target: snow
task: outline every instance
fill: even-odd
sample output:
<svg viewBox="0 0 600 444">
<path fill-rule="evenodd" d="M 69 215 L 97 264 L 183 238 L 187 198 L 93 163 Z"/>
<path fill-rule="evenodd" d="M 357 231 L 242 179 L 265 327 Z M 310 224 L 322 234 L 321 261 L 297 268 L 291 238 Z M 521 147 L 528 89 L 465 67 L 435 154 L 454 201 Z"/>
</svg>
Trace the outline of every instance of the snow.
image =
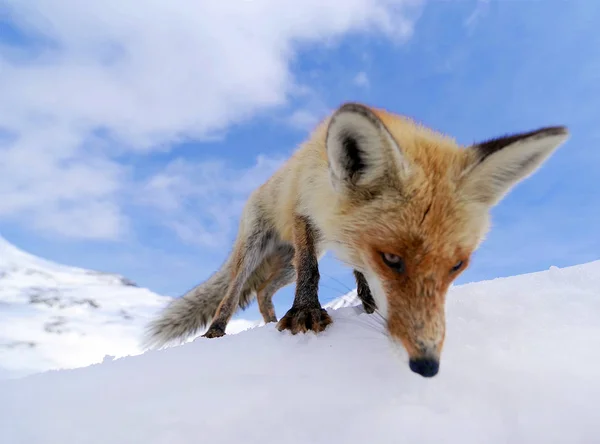
<svg viewBox="0 0 600 444">
<path fill-rule="evenodd" d="M 600 441 L 596 401 L 600 396 L 599 365 L 600 335 L 600 261 L 578 266 L 453 287 L 448 297 L 446 341 L 439 374 L 429 380 L 409 371 L 406 357 L 391 346 L 376 316 L 365 314 L 350 294 L 338 309 L 329 308 L 335 323 L 321 335 L 293 335 L 278 332 L 272 324 L 213 340 L 201 338 L 183 345 L 114 360 L 84 368 L 49 372 L 0 383 L 0 443 L 49 444 L 211 443 L 378 443 L 591 443 Z"/>
<path fill-rule="evenodd" d="M 80 367 L 101 362 L 106 355 L 118 357 L 140 354 L 140 338 L 147 321 L 172 299 L 158 295 L 147 289 L 137 287 L 134 283 L 119 275 L 99 272 L 53 263 L 20 250 L 0 236 L 0 379 L 13 378 L 48 370 Z M 234 333 L 255 325 L 243 320 L 235 320 L 229 327 L 228 332 Z"/>
<path fill-rule="evenodd" d="M 341 296 L 326 304 L 323 304 L 323 307 L 327 309 L 332 309 L 336 310 L 340 308 L 358 305 L 359 303 L 358 297 L 356 288 L 345 295 Z"/>
</svg>

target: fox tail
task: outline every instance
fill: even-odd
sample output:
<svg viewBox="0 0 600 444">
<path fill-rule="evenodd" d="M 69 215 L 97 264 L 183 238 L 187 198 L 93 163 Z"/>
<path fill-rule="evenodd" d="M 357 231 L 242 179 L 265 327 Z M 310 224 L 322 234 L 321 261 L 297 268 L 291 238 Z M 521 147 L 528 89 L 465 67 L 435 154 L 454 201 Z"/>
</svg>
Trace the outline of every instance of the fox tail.
<svg viewBox="0 0 600 444">
<path fill-rule="evenodd" d="M 209 323 L 214 316 L 221 301 L 225 296 L 231 279 L 231 257 L 225 263 L 209 279 L 193 288 L 182 296 L 172 301 L 157 318 L 151 321 L 147 326 L 142 345 L 143 349 L 160 348 L 174 341 L 184 342 L 186 338 L 195 334 Z"/>
</svg>

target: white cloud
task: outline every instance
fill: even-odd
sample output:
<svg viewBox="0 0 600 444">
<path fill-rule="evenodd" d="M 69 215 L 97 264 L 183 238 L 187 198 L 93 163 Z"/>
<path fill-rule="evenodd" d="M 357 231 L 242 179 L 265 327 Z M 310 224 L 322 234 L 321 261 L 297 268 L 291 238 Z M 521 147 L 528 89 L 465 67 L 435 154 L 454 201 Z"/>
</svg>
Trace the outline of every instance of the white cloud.
<svg viewBox="0 0 600 444">
<path fill-rule="evenodd" d="M 310 111 L 306 109 L 298 109 L 291 114 L 288 119 L 288 123 L 295 128 L 303 130 L 309 130 L 313 128 L 319 122 L 322 117 L 318 114 L 314 112 Z"/>
<path fill-rule="evenodd" d="M 364 72 L 360 72 L 355 76 L 354 80 L 354 84 L 361 87 L 367 87 L 369 84 L 369 79 L 366 73 L 363 71 Z"/>
<path fill-rule="evenodd" d="M 116 238 L 127 223 L 116 202 L 127 176 L 125 168 L 100 153 L 94 153 L 89 144 L 87 151 L 76 149 L 78 133 L 68 130 L 39 127 L 27 130 L 9 145 L 0 149 L 0 218 L 10 218 L 21 217 L 32 226 L 38 229 L 71 237 L 102 238 Z"/>
<path fill-rule="evenodd" d="M 464 21 L 464 25 L 468 30 L 472 30 L 476 26 L 480 19 L 482 19 L 489 11 L 490 4 L 489 0 L 477 0 L 476 6 L 466 19 Z"/>
<path fill-rule="evenodd" d="M 149 178 L 144 184 L 137 196 L 137 202 L 155 210 L 154 216 L 173 230 L 185 241 L 211 247 L 219 246 L 228 243 L 228 236 L 232 234 L 236 227 L 236 221 L 250 193 L 265 181 L 283 162 L 285 158 L 276 159 L 263 156 L 259 156 L 251 168 L 240 170 L 228 167 L 226 163 L 221 161 L 190 162 L 183 159 L 177 159 L 168 164 L 162 171 Z"/>
<path fill-rule="evenodd" d="M 290 94 L 299 88 L 289 67 L 298 44 L 328 42 L 351 31 L 383 33 L 399 41 L 411 37 L 413 13 L 419 9 L 420 0 L 348 0 L 344 2 L 261 0 L 214 1 L 176 0 L 165 2 L 133 0 L 107 0 L 100 2 L 83 2 L 76 0 L 5 1 L 7 16 L 27 38 L 28 46 L 12 47 L 3 46 L 0 55 L 0 131 L 11 136 L 0 139 L 0 195 L 0 218 L 12 217 L 49 232 L 81 237 L 114 238 L 122 235 L 128 224 L 119 199 L 124 189 L 131 186 L 126 169 L 113 156 L 132 150 L 142 153 L 167 149 L 179 140 L 209 138 L 262 111 L 286 104 Z M 99 131 L 110 136 L 110 145 L 94 135 Z"/>
</svg>

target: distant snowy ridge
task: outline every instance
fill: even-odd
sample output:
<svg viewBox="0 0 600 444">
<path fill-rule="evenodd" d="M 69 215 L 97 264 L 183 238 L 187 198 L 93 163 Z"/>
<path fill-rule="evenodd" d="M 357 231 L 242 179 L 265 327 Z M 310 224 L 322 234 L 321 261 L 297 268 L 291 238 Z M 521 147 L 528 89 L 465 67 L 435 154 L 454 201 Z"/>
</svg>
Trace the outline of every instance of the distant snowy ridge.
<svg viewBox="0 0 600 444">
<path fill-rule="evenodd" d="M 127 285 L 136 286 L 134 283 L 119 275 L 89 270 L 81 268 L 63 265 L 46 260 L 25 252 L 19 249 L 0 236 L 0 279 L 23 280 L 30 284 L 36 282 L 43 284 L 50 282 L 63 283 L 65 284 L 82 282 L 86 284 L 106 284 Z"/>
<path fill-rule="evenodd" d="M 273 324 L 217 339 L 204 340 L 78 369 L 43 374 L 12 381 L 0 381 L 0 442 L 36 444 L 127 444 L 138 442 L 146 444 L 211 442 L 215 444 L 246 443 L 324 444 L 405 443 L 516 444 L 549 443 L 588 444 L 599 442 L 597 401 L 600 397 L 600 357 L 596 351 L 600 349 L 600 260 L 583 265 L 452 287 L 447 301 L 447 332 L 439 375 L 429 380 L 410 372 L 405 354 L 391 346 L 377 317 L 365 314 L 350 296 L 340 303 L 351 306 L 329 310 L 335 322 L 320 335 L 279 333 Z"/>
<path fill-rule="evenodd" d="M 161 296 L 138 286 L 123 276 L 63 265 L 42 259 L 19 249 L 0 236 L 0 378 L 15 377 L 47 370 L 79 367 L 101 362 L 106 355 L 118 357 L 138 354 L 142 352 L 139 346 L 143 329 L 148 320 L 170 301 L 171 297 Z M 240 331 L 250 326 L 246 321 L 232 321 L 229 331 Z"/>
<path fill-rule="evenodd" d="M 361 302 L 358 297 L 356 289 L 354 289 L 346 294 L 337 298 L 326 304 L 323 304 L 323 307 L 327 309 L 331 309 L 335 310 L 340 308 L 356 306 L 362 303 Z"/>
</svg>

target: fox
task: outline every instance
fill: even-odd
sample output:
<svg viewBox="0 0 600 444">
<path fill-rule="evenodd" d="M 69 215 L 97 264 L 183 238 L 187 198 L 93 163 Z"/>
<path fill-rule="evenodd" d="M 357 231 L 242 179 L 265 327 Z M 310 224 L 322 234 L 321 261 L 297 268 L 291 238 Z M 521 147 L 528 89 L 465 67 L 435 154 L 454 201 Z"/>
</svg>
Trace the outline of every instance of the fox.
<svg viewBox="0 0 600 444">
<path fill-rule="evenodd" d="M 244 309 L 256 298 L 264 323 L 275 323 L 279 332 L 320 334 L 332 324 L 332 318 L 319 301 L 319 261 L 329 250 L 353 271 L 358 296 L 366 313 L 378 313 L 383 320 L 387 335 L 395 345 L 407 351 L 409 370 L 427 379 L 438 374 L 446 332 L 445 305 L 448 288 L 470 264 L 471 258 L 490 231 L 492 209 L 519 183 L 534 173 L 570 137 L 567 126 L 546 126 L 531 131 L 507 134 L 463 146 L 449 136 L 422 124 L 407 116 L 363 103 L 349 101 L 342 104 L 325 117 L 274 174 L 250 194 L 242 212 L 235 241 L 227 259 L 207 280 L 173 301 L 146 327 L 147 348 L 159 348 L 177 340 L 181 342 L 208 326 L 203 338 L 222 337 L 231 318 L 238 309 Z M 288 311 L 278 320 L 271 300 L 278 290 L 295 282 L 294 299 Z"/>
</svg>

